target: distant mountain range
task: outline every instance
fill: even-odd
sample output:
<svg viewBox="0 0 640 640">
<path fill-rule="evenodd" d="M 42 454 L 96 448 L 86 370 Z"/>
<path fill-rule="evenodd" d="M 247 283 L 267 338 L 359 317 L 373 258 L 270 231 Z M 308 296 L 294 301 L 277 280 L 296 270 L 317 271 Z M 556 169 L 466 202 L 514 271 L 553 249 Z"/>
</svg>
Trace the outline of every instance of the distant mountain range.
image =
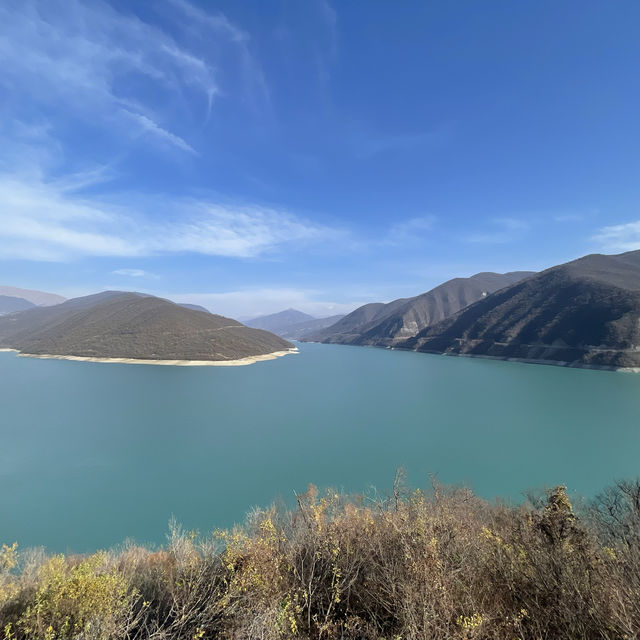
<svg viewBox="0 0 640 640">
<path fill-rule="evenodd" d="M 245 324 L 214 314 L 197 305 L 179 304 L 145 294 L 112 291 L 53 304 L 60 296 L 0 286 L 0 348 L 14 348 L 26 354 L 155 360 L 234 360 L 288 350 L 294 346 L 285 339 L 395 348 L 433 353 L 498 358 L 581 367 L 640 370 L 640 250 L 616 255 L 593 254 L 540 272 L 480 273 L 468 278 L 456 278 L 415 297 L 399 299 L 390 303 L 369 303 L 344 316 L 317 318 L 293 309 L 252 319 Z"/>
<path fill-rule="evenodd" d="M 387 304 L 375 303 L 364 305 L 331 326 L 301 338 L 308 341 L 389 347 L 441 354 L 478 356 L 581 367 L 616 369 L 640 369 L 640 250 L 616 255 L 593 254 L 540 272 L 483 273 L 467 278 L 454 279 L 414 298 L 400 299 Z"/>
<path fill-rule="evenodd" d="M 617 255 L 591 255 L 554 267 L 488 296 L 440 323 L 429 327 L 404 343 L 401 347 L 427 352 L 504 358 L 578 366 L 590 366 L 610 368 L 640 368 L 640 250 Z"/>
<path fill-rule="evenodd" d="M 257 317 L 246 321 L 245 324 L 251 327 L 270 331 L 277 333 L 287 327 L 303 322 L 315 319 L 314 316 L 304 313 L 292 308 L 276 313 Z"/>
<path fill-rule="evenodd" d="M 338 315 L 322 318 L 318 318 L 294 309 L 287 309 L 287 310 L 273 314 L 261 316 L 247 321 L 245 324 L 251 327 L 258 328 L 270 331 L 284 338 L 296 340 L 300 340 L 309 335 L 334 324 L 344 316 Z"/>
<path fill-rule="evenodd" d="M 506 286 L 531 276 L 534 272 L 511 272 L 506 274 L 490 273 L 480 273 L 468 278 L 458 278 L 450 280 L 427 292 L 414 297 L 395 300 L 389 303 L 371 303 L 360 307 L 334 324 L 314 333 L 307 334 L 302 340 L 332 343 L 377 346 L 399 346 L 406 340 L 417 335 L 426 328 L 452 315 L 471 304 Z"/>
<path fill-rule="evenodd" d="M 4 285 L 0 285 L 0 296 L 8 296 L 23 299 L 37 306 L 49 306 L 59 304 L 65 301 L 67 299 L 57 294 L 8 286 Z"/>
<path fill-rule="evenodd" d="M 204 311 L 190 309 L 161 298 L 126 292 L 105 292 L 98 294 L 72 299 L 55 306 L 33 308 L 0 317 L 0 347 L 16 349 L 26 354 L 153 360 L 228 361 L 264 355 L 293 348 L 292 344 L 269 332 L 247 327 L 234 320 Z"/>
</svg>

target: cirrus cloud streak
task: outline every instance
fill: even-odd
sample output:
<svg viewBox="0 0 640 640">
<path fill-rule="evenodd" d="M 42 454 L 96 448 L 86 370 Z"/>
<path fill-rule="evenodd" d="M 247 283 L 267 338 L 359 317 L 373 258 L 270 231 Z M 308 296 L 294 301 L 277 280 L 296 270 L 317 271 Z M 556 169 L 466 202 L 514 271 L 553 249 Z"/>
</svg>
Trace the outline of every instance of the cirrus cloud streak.
<svg viewBox="0 0 640 640">
<path fill-rule="evenodd" d="M 145 195 L 110 194 L 107 200 L 88 196 L 69 188 L 69 181 L 59 182 L 47 181 L 40 176 L 22 176 L 0 177 L 0 200 L 3 204 L 0 214 L 0 258 L 48 261 L 61 261 L 90 256 L 115 257 L 141 257 L 166 254 L 189 253 L 236 258 L 253 258 L 276 251 L 285 245 L 294 248 L 301 243 L 334 240 L 341 235 L 341 231 L 312 223 L 289 212 L 257 205 L 230 205 L 203 198 L 178 198 L 167 201 L 163 196 Z"/>
<path fill-rule="evenodd" d="M 600 245 L 603 250 L 608 251 L 631 251 L 640 249 L 640 220 L 627 223 L 603 227 L 591 238 Z"/>
</svg>

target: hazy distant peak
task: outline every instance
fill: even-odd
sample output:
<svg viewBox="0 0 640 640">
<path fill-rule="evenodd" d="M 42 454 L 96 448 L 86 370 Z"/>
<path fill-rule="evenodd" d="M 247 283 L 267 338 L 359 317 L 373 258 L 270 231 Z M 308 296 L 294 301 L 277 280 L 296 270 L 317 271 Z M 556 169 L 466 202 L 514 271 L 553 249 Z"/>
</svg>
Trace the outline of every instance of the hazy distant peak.
<svg viewBox="0 0 640 640">
<path fill-rule="evenodd" d="M 245 322 L 246 325 L 251 327 L 265 330 L 273 332 L 279 335 L 287 327 L 307 321 L 316 319 L 314 317 L 295 309 L 290 308 L 280 312 L 256 317 Z"/>
<path fill-rule="evenodd" d="M 0 285 L 0 295 L 21 298 L 28 301 L 37 306 L 49 306 L 59 304 L 66 300 L 64 297 L 56 294 L 34 290 L 24 289 L 6 285 Z"/>
</svg>

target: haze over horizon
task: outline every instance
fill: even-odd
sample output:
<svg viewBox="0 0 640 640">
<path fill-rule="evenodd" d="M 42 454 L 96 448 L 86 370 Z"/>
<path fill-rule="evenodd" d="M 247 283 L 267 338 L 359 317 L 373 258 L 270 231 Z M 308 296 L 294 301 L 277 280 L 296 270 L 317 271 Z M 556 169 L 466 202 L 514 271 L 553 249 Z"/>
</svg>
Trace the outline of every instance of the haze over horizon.
<svg viewBox="0 0 640 640">
<path fill-rule="evenodd" d="M 140 291 L 205 306 L 222 315 L 247 318 L 292 307 L 319 316 L 348 312 L 363 303 L 416 295 L 450 278 L 485 271 L 539 270 L 593 252 L 615 253 L 640 248 L 639 80 L 632 63 L 640 58 L 637 30 L 640 6 L 634 2 L 460 3 L 340 4 L 326 1 L 245 3 L 172 0 L 152 6 L 119 1 L 7 1 L 0 8 L 0 271 L 2 284 L 75 296 L 107 289 Z"/>
</svg>

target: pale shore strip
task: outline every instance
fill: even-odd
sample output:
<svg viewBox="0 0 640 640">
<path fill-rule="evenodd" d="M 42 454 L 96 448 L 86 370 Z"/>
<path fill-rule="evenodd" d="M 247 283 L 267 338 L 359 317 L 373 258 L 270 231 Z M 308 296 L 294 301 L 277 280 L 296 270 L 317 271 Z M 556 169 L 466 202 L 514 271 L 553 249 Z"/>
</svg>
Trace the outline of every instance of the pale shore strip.
<svg viewBox="0 0 640 640">
<path fill-rule="evenodd" d="M 300 353 L 297 348 L 285 350 L 233 360 L 221 360 L 217 361 L 203 360 L 163 360 L 120 358 L 106 358 L 65 355 L 47 354 L 33 354 L 23 353 L 16 349 L 2 348 L 0 351 L 10 352 L 18 352 L 19 357 L 65 360 L 85 362 L 156 365 L 169 366 L 243 366 L 253 364 L 259 362 L 271 360 L 287 355 Z"/>
<path fill-rule="evenodd" d="M 480 354 L 456 353 L 446 353 L 434 351 L 421 351 L 413 349 L 404 349 L 401 347 L 391 346 L 381 347 L 390 350 L 406 351 L 410 352 L 451 357 L 482 359 L 498 361 L 555 366 L 564 368 L 619 372 L 636 374 L 640 373 L 640 367 L 620 367 L 604 365 L 582 364 L 576 364 L 565 361 L 542 359 L 532 359 L 502 356 L 496 356 Z M 371 348 L 379 348 L 376 345 Z"/>
<path fill-rule="evenodd" d="M 635 374 L 640 373 L 640 367 L 620 367 L 605 365 L 583 364 L 576 364 L 565 361 L 541 359 L 509 357 L 474 354 L 439 353 L 424 351 L 423 352 L 415 351 L 417 353 L 431 353 L 435 355 L 443 355 L 447 356 L 472 358 L 521 363 L 528 364 L 547 365 L 573 369 L 581 369 L 627 373 L 631 373 Z"/>
</svg>

